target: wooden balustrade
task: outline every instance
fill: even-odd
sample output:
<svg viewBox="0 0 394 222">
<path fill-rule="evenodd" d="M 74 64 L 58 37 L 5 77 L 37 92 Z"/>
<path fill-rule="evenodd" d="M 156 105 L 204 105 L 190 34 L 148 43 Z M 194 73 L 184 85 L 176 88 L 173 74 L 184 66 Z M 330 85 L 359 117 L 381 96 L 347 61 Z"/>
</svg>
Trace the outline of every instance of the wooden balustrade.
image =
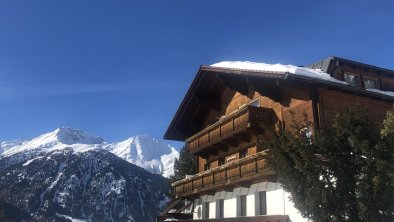
<svg viewBox="0 0 394 222">
<path fill-rule="evenodd" d="M 267 108 L 250 106 L 244 106 L 235 112 L 227 116 L 222 118 L 217 122 L 209 126 L 203 130 L 196 134 L 186 140 L 186 145 L 190 153 L 196 153 L 217 143 L 229 138 L 238 133 L 248 129 L 261 126 L 261 124 L 271 124 L 273 116 L 272 114 L 272 110 Z"/>
<path fill-rule="evenodd" d="M 265 159 L 266 153 L 263 151 L 250 156 L 245 157 L 231 162 L 218 167 L 212 168 L 211 170 L 205 171 L 195 175 L 173 183 L 172 186 L 174 187 L 175 193 L 177 197 L 182 197 L 191 195 L 199 193 L 206 191 L 213 190 L 219 187 L 230 186 L 236 185 L 237 183 L 257 179 L 263 178 L 266 176 L 274 175 L 272 171 L 267 165 Z"/>
</svg>

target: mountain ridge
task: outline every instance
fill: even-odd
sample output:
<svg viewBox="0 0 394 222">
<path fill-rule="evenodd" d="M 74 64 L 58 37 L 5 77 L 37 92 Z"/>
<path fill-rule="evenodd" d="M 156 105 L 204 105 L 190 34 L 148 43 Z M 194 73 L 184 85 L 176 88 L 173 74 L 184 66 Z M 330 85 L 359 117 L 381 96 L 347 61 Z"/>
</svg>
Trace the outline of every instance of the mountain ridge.
<svg viewBox="0 0 394 222">
<path fill-rule="evenodd" d="M 173 175 L 173 166 L 175 158 L 179 158 L 179 152 L 173 147 L 146 134 L 138 135 L 130 137 L 123 141 L 112 143 L 105 142 L 101 137 L 95 136 L 80 130 L 69 127 L 60 127 L 51 132 L 43 134 L 29 140 L 20 140 L 4 141 L 0 143 L 0 158 L 11 156 L 18 153 L 25 153 L 24 157 L 15 158 L 14 162 L 24 161 L 28 161 L 30 156 L 67 148 L 72 148 L 74 152 L 81 153 L 96 149 L 103 149 L 108 151 L 127 161 L 143 168 L 153 173 L 161 174 L 166 177 Z"/>
<path fill-rule="evenodd" d="M 29 160 L 20 162 L 10 161 L 18 156 L 25 156 L 23 151 L 0 159 L 0 202 L 4 203 L 9 208 L 31 216 L 38 221 L 136 221 L 154 221 L 156 215 L 168 200 L 169 187 L 167 181 L 161 175 L 151 173 L 123 159 L 104 149 L 91 149 L 84 152 L 76 152 L 71 147 L 40 153 L 34 152 Z M 15 213 L 7 216 L 15 218 Z M 4 219 L 0 214 L 0 220 Z"/>
</svg>

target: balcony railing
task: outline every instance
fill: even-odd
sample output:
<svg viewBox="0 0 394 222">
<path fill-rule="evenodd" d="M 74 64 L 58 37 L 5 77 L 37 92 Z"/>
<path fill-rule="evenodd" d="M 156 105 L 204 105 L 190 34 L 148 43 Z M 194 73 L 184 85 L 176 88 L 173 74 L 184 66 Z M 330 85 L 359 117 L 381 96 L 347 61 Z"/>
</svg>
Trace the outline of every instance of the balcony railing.
<svg viewBox="0 0 394 222">
<path fill-rule="evenodd" d="M 263 216 L 254 216 L 246 217 L 226 218 L 211 219 L 191 220 L 181 220 L 179 221 L 186 222 L 190 222 L 194 221 L 203 222 L 290 222 L 290 219 L 288 215 L 265 215 Z"/>
<path fill-rule="evenodd" d="M 265 158 L 267 154 L 263 151 L 220 166 L 211 169 L 173 183 L 172 185 L 175 191 L 176 197 L 183 197 L 195 194 L 200 194 L 207 191 L 211 191 L 221 187 L 232 186 L 242 182 L 247 182 L 252 180 L 274 175 L 272 170 L 267 166 Z"/>
<path fill-rule="evenodd" d="M 272 123 L 273 113 L 271 109 L 260 107 L 256 107 L 247 105 L 229 115 L 222 118 L 217 122 L 209 126 L 203 130 L 196 134 L 186 140 L 186 145 L 190 153 L 196 153 L 215 144 L 231 137 L 236 134 L 252 128 L 256 128 L 260 127 L 264 124 L 268 125 Z"/>
</svg>

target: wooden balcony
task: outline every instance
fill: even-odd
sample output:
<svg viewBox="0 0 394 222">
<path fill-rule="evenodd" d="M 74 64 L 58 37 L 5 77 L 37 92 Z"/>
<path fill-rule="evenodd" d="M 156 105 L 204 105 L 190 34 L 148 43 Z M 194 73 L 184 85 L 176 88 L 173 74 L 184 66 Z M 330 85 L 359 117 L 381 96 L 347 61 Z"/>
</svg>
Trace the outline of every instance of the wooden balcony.
<svg viewBox="0 0 394 222">
<path fill-rule="evenodd" d="M 226 218 L 211 219 L 191 220 L 193 219 L 187 220 L 181 220 L 179 221 L 186 222 L 191 222 L 195 221 L 200 222 L 290 222 L 290 219 L 288 215 L 265 215 L 263 216 L 254 216 L 246 217 Z"/>
<path fill-rule="evenodd" d="M 263 125 L 270 125 L 273 121 L 273 112 L 271 109 L 246 105 L 238 110 L 227 116 L 223 117 L 217 122 L 209 126 L 203 130 L 196 134 L 186 140 L 186 145 L 189 152 L 193 154 L 202 151 L 202 150 L 231 138 L 240 133 L 252 129 L 260 128 L 261 129 Z"/>
<path fill-rule="evenodd" d="M 206 192 L 212 192 L 217 189 L 234 186 L 238 184 L 260 179 L 274 175 L 272 170 L 267 165 L 265 158 L 267 154 L 263 151 L 240 159 L 211 169 L 173 183 L 174 190 L 177 198 L 191 196 L 197 194 L 199 195 Z"/>
</svg>

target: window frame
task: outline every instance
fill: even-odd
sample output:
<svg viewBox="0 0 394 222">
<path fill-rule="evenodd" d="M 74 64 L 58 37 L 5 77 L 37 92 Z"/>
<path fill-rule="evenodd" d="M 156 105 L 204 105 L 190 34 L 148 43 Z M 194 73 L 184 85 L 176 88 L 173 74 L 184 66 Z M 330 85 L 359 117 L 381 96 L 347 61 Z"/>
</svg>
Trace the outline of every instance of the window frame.
<svg viewBox="0 0 394 222">
<path fill-rule="evenodd" d="M 375 89 L 380 90 L 381 86 L 380 88 L 380 83 L 379 78 L 372 77 L 368 76 L 364 76 L 363 79 L 364 85 L 364 89 Z M 377 83 L 377 88 L 367 88 L 366 85 L 366 80 L 375 80 Z"/>
<path fill-rule="evenodd" d="M 261 106 L 260 102 L 260 98 L 259 97 L 254 99 L 253 99 L 250 101 L 249 101 L 248 105 L 251 106 L 256 107 L 260 107 Z"/>
<path fill-rule="evenodd" d="M 210 217 L 209 213 L 210 209 L 209 210 L 210 206 L 209 207 L 210 203 L 208 202 L 203 202 L 203 215 L 202 219 L 209 219 Z"/>
<path fill-rule="evenodd" d="M 239 159 L 244 158 L 248 156 L 248 149 L 243 149 L 239 151 Z"/>
<path fill-rule="evenodd" d="M 248 216 L 247 215 L 247 195 L 239 195 L 238 197 L 239 199 L 238 204 L 239 202 L 239 206 L 237 208 L 239 207 L 239 215 L 237 216 L 242 217 Z"/>
<path fill-rule="evenodd" d="M 211 169 L 210 162 L 206 162 L 204 165 L 204 171 L 210 170 Z"/>
<path fill-rule="evenodd" d="M 217 214 L 217 218 L 224 218 L 224 199 L 218 199 L 217 202 L 218 205 L 217 210 L 218 210 Z"/>
<path fill-rule="evenodd" d="M 344 72 L 343 76 L 343 80 L 347 83 L 349 84 L 349 86 L 360 88 L 362 87 L 361 82 L 362 82 L 361 75 L 356 73 L 348 72 Z M 358 78 L 358 85 L 353 85 L 348 82 L 346 81 L 345 76 L 348 75 L 357 76 Z"/>
<path fill-rule="evenodd" d="M 256 193 L 258 196 L 258 211 L 256 215 L 267 215 L 267 200 L 266 191 L 260 191 Z"/>
<path fill-rule="evenodd" d="M 225 157 L 220 157 L 218 160 L 218 166 L 221 166 L 225 164 L 226 162 Z"/>
</svg>

